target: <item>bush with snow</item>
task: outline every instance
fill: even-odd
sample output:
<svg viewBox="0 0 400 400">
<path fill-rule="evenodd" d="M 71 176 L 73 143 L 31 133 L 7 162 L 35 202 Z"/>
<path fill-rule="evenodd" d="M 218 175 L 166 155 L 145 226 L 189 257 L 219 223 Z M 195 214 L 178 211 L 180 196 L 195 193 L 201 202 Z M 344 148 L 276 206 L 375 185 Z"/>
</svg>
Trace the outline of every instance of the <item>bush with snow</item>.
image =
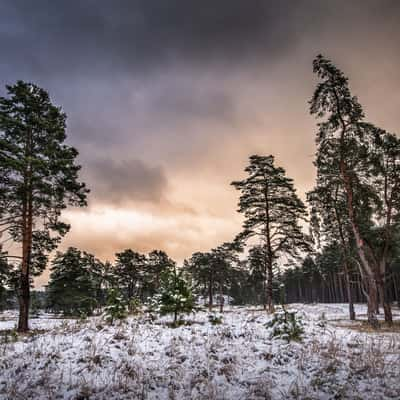
<svg viewBox="0 0 400 400">
<path fill-rule="evenodd" d="M 162 276 L 159 293 L 154 296 L 152 300 L 151 309 L 163 315 L 172 314 L 174 315 L 173 325 L 176 327 L 179 315 L 184 313 L 188 314 L 196 310 L 195 299 L 189 285 L 182 276 L 182 274 L 175 271 L 165 271 Z"/>
<path fill-rule="evenodd" d="M 304 332 L 304 327 L 302 317 L 298 315 L 296 311 L 288 311 L 284 309 L 282 311 L 278 311 L 273 314 L 272 320 L 267 323 L 266 326 L 271 329 L 271 338 L 277 338 L 289 341 L 293 340 L 301 340 Z"/>
<path fill-rule="evenodd" d="M 218 325 L 222 323 L 223 319 L 222 315 L 210 314 L 208 316 L 208 321 L 213 325 Z"/>
<path fill-rule="evenodd" d="M 139 298 L 135 297 L 133 298 L 131 298 L 128 303 L 128 308 L 129 314 L 134 315 L 138 314 L 140 313 L 142 308 L 142 304 Z"/>
</svg>

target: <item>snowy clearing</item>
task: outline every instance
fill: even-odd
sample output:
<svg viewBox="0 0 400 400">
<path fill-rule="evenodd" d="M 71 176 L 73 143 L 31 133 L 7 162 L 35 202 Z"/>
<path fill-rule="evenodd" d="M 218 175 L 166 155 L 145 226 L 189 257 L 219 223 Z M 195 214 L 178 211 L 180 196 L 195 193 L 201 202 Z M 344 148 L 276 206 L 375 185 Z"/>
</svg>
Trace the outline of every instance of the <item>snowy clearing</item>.
<svg viewBox="0 0 400 400">
<path fill-rule="evenodd" d="M 351 324 L 347 320 L 347 304 L 319 304 L 315 305 L 291 305 L 289 309 L 297 309 L 303 316 L 306 331 L 302 342 L 289 342 L 270 338 L 270 329 L 264 326 L 272 318 L 263 311 L 244 307 L 235 307 L 223 314 L 223 324 L 213 326 L 208 320 L 208 313 L 201 312 L 187 318 L 193 324 L 170 329 L 166 324 L 170 319 L 164 318 L 152 322 L 144 316 L 134 317 L 110 327 L 98 316 L 85 321 L 44 318 L 32 319 L 31 328 L 46 331 L 13 341 L 8 330 L 16 324 L 12 314 L 3 314 L 0 319 L 1 340 L 0 379 L 0 399 L 223 399 L 400 399 L 400 332 L 371 332 L 355 329 L 360 323 Z M 366 307 L 357 304 L 356 311 L 363 319 Z M 398 322 L 400 315 L 399 310 L 394 308 L 394 317 Z"/>
</svg>

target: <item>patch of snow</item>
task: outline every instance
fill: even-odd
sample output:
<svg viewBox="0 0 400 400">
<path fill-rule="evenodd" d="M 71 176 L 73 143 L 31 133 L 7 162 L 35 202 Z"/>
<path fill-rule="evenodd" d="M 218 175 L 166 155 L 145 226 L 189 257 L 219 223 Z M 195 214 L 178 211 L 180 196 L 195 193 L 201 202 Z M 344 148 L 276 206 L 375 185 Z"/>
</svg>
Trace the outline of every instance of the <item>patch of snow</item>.
<svg viewBox="0 0 400 400">
<path fill-rule="evenodd" d="M 108 325 L 98 316 L 84 321 L 42 318 L 31 320 L 31 326 L 47 332 L 20 338 L 15 342 L 9 341 L 0 345 L 0 399 L 106 399 L 283 399 L 332 399 L 336 398 L 371 399 L 400 399 L 400 333 L 371 334 L 336 325 L 336 320 L 347 320 L 347 306 L 338 304 L 295 305 L 287 307 L 302 314 L 305 332 L 302 342 L 288 342 L 278 339 L 271 339 L 271 329 L 266 326 L 272 317 L 258 308 L 232 307 L 222 315 L 222 324 L 214 325 L 208 322 L 208 312 L 199 312 L 186 318 L 191 324 L 172 329 L 166 325 L 172 318 L 162 317 L 153 322 L 145 315 L 129 318 L 112 326 Z M 9 329 L 7 324 L 15 325 L 15 320 L 0 321 L 0 330 Z M 356 312 L 362 316 L 366 310 L 364 306 L 356 305 Z"/>
</svg>

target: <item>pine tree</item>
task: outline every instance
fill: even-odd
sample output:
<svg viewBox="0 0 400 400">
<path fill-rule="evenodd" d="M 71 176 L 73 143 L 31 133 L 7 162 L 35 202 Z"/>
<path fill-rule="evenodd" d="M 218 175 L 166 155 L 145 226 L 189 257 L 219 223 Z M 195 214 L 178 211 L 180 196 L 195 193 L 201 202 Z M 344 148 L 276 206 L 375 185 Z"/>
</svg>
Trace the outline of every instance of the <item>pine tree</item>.
<svg viewBox="0 0 400 400">
<path fill-rule="evenodd" d="M 349 314 L 350 320 L 355 320 L 355 311 L 350 282 L 351 267 L 353 258 L 352 249 L 352 236 L 349 221 L 347 214 L 345 194 L 339 181 L 323 174 L 319 174 L 317 178 L 317 183 L 315 189 L 307 194 L 308 200 L 311 206 L 311 230 L 315 239 L 319 247 L 321 244 L 321 239 L 325 243 L 335 244 L 340 242 L 340 257 L 344 274 L 349 307 Z"/>
<path fill-rule="evenodd" d="M 116 254 L 116 261 L 114 271 L 115 279 L 119 288 L 125 292 L 127 302 L 129 302 L 134 296 L 139 297 L 140 293 L 144 286 L 146 262 L 146 257 L 143 255 L 130 249 L 127 249 L 122 252 Z"/>
<path fill-rule="evenodd" d="M 184 270 L 192 279 L 195 285 L 194 289 L 199 291 L 203 296 L 203 297 L 208 296 L 208 303 L 209 311 L 212 311 L 214 295 L 214 292 L 216 288 L 216 281 L 215 276 L 214 265 L 212 262 L 212 257 L 211 252 L 195 252 L 189 260 L 185 260 L 184 265 Z"/>
<path fill-rule="evenodd" d="M 6 227 L 8 235 L 17 243 L 22 244 L 18 296 L 20 308 L 18 326 L 18 331 L 28 331 L 30 287 L 31 275 L 39 274 L 45 268 L 48 253 L 56 248 L 60 238 L 68 232 L 70 226 L 60 221 L 60 213 L 68 205 L 85 206 L 87 189 L 84 184 L 78 182 L 78 172 L 80 168 L 75 162 L 77 151 L 64 143 L 66 138 L 65 129 L 66 116 L 60 109 L 52 104 L 46 91 L 33 84 L 19 81 L 13 86 L 7 86 L 8 97 L 0 97 L 0 213 L 2 228 Z"/>
<path fill-rule="evenodd" d="M 185 313 L 187 314 L 192 312 L 196 309 L 194 296 L 190 287 L 186 280 L 183 277 L 183 271 L 178 272 L 175 268 L 173 271 L 168 270 L 162 273 L 161 284 L 158 294 L 153 298 L 154 306 L 161 315 L 174 314 L 173 325 L 176 326 L 179 315 Z"/>
<path fill-rule="evenodd" d="M 310 112 L 323 121 L 318 124 L 316 165 L 318 177 L 323 177 L 330 185 L 334 182 L 345 195 L 346 216 L 356 245 L 359 269 L 367 289 L 368 311 L 368 320 L 373 326 L 377 326 L 378 290 L 385 313 L 385 320 L 391 324 L 392 319 L 390 305 L 386 298 L 385 282 L 390 250 L 395 232 L 398 227 L 398 211 L 400 207 L 399 185 L 400 181 L 400 140 L 394 135 L 386 132 L 365 121 L 363 110 L 357 98 L 351 94 L 348 81 L 342 72 L 333 65 L 331 61 L 320 55 L 314 60 L 313 67 L 320 80 L 310 102 Z"/>
<path fill-rule="evenodd" d="M 267 298 L 268 308 L 271 313 L 274 309 L 273 304 L 273 269 L 280 256 L 295 257 L 299 254 L 299 250 L 309 250 L 308 244 L 299 223 L 306 218 L 306 210 L 304 205 L 297 195 L 291 179 L 287 177 L 283 168 L 274 166 L 274 157 L 253 155 L 250 159 L 250 164 L 245 170 L 248 174 L 247 178 L 241 181 L 232 182 L 233 187 L 241 191 L 239 203 L 239 212 L 243 213 L 245 218 L 242 235 L 243 241 L 255 236 L 262 240 L 266 255 L 267 275 Z"/>
<path fill-rule="evenodd" d="M 145 267 L 146 276 L 145 278 L 146 288 L 150 297 L 152 297 L 157 291 L 160 285 L 161 276 L 164 271 L 171 270 L 175 269 L 175 263 L 164 251 L 160 250 L 154 250 L 148 254 L 146 262 L 146 269 Z"/>
<path fill-rule="evenodd" d="M 266 309 L 266 288 L 267 266 L 267 255 L 265 249 L 265 247 L 261 245 L 250 247 L 248 259 L 250 272 L 250 278 L 253 285 L 258 289 L 258 293 L 261 293 L 261 302 L 263 305 L 264 309 Z"/>
<path fill-rule="evenodd" d="M 69 247 L 64 253 L 58 252 L 52 261 L 51 270 L 47 291 L 48 307 L 56 311 L 62 311 L 64 314 L 76 316 L 83 315 L 90 315 L 93 311 L 96 304 L 97 285 L 96 278 L 91 269 L 92 264 L 91 261 L 93 256 L 87 254 L 73 247 Z"/>
<path fill-rule="evenodd" d="M 121 320 L 126 318 L 127 314 L 126 307 L 126 303 L 123 298 L 121 294 L 118 289 L 113 288 L 109 288 L 107 296 L 107 303 L 104 312 L 106 321 L 112 325 L 116 319 Z"/>
<path fill-rule="evenodd" d="M 210 312 L 212 311 L 214 302 L 215 292 L 218 291 L 219 295 L 219 301 L 220 311 L 223 312 L 224 298 L 224 293 L 228 293 L 230 287 L 238 275 L 238 268 L 234 266 L 238 264 L 239 261 L 236 253 L 241 250 L 235 243 L 224 243 L 224 244 L 207 252 L 195 252 L 190 259 L 185 261 L 184 266 L 184 270 L 192 279 L 195 285 L 195 289 L 200 288 L 200 292 L 204 297 L 208 296 L 208 307 Z"/>
<path fill-rule="evenodd" d="M 223 313 L 224 299 L 224 293 L 228 293 L 233 280 L 237 277 L 237 266 L 239 263 L 237 252 L 243 250 L 234 243 L 225 243 L 220 246 L 211 250 L 211 257 L 210 262 L 213 269 L 213 274 L 219 290 L 219 304 L 220 312 Z"/>
</svg>

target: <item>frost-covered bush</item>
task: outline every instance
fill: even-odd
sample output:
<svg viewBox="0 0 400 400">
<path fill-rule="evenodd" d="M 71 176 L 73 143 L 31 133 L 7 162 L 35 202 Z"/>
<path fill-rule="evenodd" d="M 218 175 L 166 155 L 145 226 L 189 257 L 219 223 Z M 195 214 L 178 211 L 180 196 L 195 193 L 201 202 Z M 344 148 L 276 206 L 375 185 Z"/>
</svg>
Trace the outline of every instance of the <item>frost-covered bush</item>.
<svg viewBox="0 0 400 400">
<path fill-rule="evenodd" d="M 196 309 L 194 296 L 189 285 L 182 276 L 183 275 L 175 270 L 173 271 L 165 271 L 161 278 L 161 283 L 159 293 L 154 296 L 152 300 L 151 309 L 163 315 L 172 314 L 174 315 L 173 325 L 177 325 L 178 316 L 183 313 L 191 313 Z"/>
<path fill-rule="evenodd" d="M 137 314 L 141 312 L 141 307 L 142 305 L 140 299 L 136 297 L 133 298 L 128 301 L 128 309 L 130 314 Z"/>
<path fill-rule="evenodd" d="M 318 319 L 317 324 L 320 328 L 325 328 L 327 324 L 326 316 L 324 312 L 322 312 Z"/>
<path fill-rule="evenodd" d="M 278 338 L 289 341 L 294 340 L 301 340 L 302 336 L 304 332 L 303 322 L 301 317 L 296 311 L 292 311 L 282 310 L 274 313 L 271 321 L 266 324 L 267 328 L 271 328 L 271 338 Z"/>
<path fill-rule="evenodd" d="M 111 324 L 116 320 L 120 320 L 126 318 L 127 314 L 125 301 L 119 291 L 115 289 L 109 289 L 107 299 L 107 304 L 104 310 L 104 314 L 105 320 Z"/>
<path fill-rule="evenodd" d="M 222 323 L 222 321 L 223 317 L 219 315 L 213 314 L 209 314 L 208 317 L 208 321 L 213 325 L 218 325 Z"/>
</svg>

